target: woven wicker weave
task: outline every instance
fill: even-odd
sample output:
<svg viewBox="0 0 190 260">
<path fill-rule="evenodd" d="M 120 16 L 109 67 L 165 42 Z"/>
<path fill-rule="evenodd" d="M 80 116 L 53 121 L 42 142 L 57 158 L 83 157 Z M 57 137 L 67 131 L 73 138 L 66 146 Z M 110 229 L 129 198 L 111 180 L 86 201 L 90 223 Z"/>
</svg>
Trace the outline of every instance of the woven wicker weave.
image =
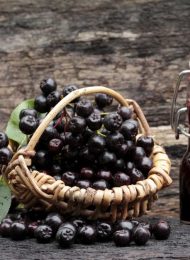
<svg viewBox="0 0 190 260">
<path fill-rule="evenodd" d="M 162 147 L 156 144 L 154 145 L 153 152 L 151 156 L 153 160 L 153 167 L 150 171 L 147 179 L 138 182 L 134 185 L 130 185 L 103 190 L 94 190 L 93 188 L 81 189 L 78 187 L 70 187 L 65 185 L 63 181 L 59 180 L 56 181 L 53 177 L 41 172 L 34 170 L 30 170 L 32 156 L 35 154 L 35 147 L 39 139 L 48 125 L 63 108 L 77 97 L 95 93 L 105 93 L 114 97 L 121 105 L 131 107 L 139 122 L 140 128 L 140 134 L 151 136 L 150 129 L 141 109 L 137 103 L 133 100 L 124 99 L 120 94 L 108 88 L 98 86 L 81 89 L 74 91 L 61 100 L 49 113 L 42 122 L 33 135 L 26 147 L 16 152 L 8 166 L 3 168 L 3 173 L 16 197 L 28 208 L 39 206 L 49 210 L 57 209 L 63 214 L 67 214 L 75 216 L 79 215 L 87 217 L 91 219 L 104 218 L 112 219 L 113 223 L 116 219 L 125 219 L 139 216 L 146 213 L 150 209 L 152 201 L 157 200 L 157 192 L 164 187 L 170 185 L 172 181 L 169 175 L 171 166 L 169 158 Z"/>
</svg>

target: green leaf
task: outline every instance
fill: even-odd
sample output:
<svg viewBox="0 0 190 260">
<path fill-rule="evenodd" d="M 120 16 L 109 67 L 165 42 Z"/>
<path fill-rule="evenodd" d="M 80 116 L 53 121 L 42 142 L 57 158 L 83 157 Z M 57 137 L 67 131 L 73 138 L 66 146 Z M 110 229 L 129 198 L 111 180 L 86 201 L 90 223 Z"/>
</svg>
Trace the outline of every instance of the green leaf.
<svg viewBox="0 0 190 260">
<path fill-rule="evenodd" d="M 8 212 L 11 205 L 11 193 L 10 189 L 6 183 L 1 179 L 0 182 L 0 222 L 5 218 Z"/>
<path fill-rule="evenodd" d="M 25 145 L 27 142 L 27 136 L 20 131 L 19 126 L 19 115 L 21 111 L 22 110 L 28 108 L 34 108 L 34 99 L 28 99 L 19 104 L 12 112 L 5 131 L 9 139 L 10 139 L 16 142 L 20 145 Z"/>
</svg>

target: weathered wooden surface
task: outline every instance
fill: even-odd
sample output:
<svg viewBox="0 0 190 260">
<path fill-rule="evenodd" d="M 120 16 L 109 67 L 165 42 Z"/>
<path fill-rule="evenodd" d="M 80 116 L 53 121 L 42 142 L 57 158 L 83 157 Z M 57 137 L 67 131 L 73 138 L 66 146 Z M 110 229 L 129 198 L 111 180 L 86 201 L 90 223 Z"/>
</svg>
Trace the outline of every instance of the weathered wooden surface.
<svg viewBox="0 0 190 260">
<path fill-rule="evenodd" d="M 24 98 L 31 97 L 37 93 L 40 80 L 47 76 L 54 76 L 60 87 L 70 83 L 76 83 L 82 86 L 102 84 L 115 88 L 127 97 L 134 98 L 142 105 L 147 116 L 152 125 L 169 125 L 169 111 L 174 82 L 178 72 L 183 69 L 187 68 L 190 55 L 189 50 L 190 36 L 189 32 L 190 18 L 190 0 L 119 0 L 115 1 L 109 0 L 87 0 L 75 1 L 57 0 L 53 1 L 47 0 L 0 0 L 0 107 L 1 121 L 0 126 L 4 127 L 11 109 Z"/>
<path fill-rule="evenodd" d="M 62 249 L 58 249 L 57 244 L 54 242 L 50 244 L 37 244 L 35 240 L 13 241 L 6 239 L 0 238 L 0 245 L 1 255 L 0 259 L 5 260 L 33 260 L 47 260 L 60 259 L 69 260 L 73 259 L 90 260 L 96 259 L 103 260 L 107 259 L 114 260 L 151 260 L 166 259 L 170 260 L 175 259 L 179 259 L 188 260 L 190 255 L 190 242 L 189 240 L 190 226 L 184 225 L 180 225 L 178 220 L 172 218 L 170 221 L 172 231 L 171 235 L 169 239 L 165 241 L 158 241 L 151 239 L 146 246 L 142 246 L 142 247 L 131 244 L 131 246 L 122 248 L 115 247 L 114 243 L 98 243 L 90 246 L 77 244 L 73 246 L 73 248 L 64 250 Z"/>
</svg>

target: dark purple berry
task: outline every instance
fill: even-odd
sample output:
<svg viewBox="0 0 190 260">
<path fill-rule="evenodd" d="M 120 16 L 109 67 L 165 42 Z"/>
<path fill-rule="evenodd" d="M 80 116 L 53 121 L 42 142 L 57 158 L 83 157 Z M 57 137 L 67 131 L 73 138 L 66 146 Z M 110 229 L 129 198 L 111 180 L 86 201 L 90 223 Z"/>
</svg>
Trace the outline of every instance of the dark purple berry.
<svg viewBox="0 0 190 260">
<path fill-rule="evenodd" d="M 147 156 L 150 156 L 151 152 L 152 153 L 154 145 L 154 141 L 152 137 L 148 136 L 140 136 L 137 141 L 136 144 L 138 146 L 143 147 L 145 151 Z"/>
<path fill-rule="evenodd" d="M 21 110 L 20 114 L 19 115 L 20 120 L 22 117 L 29 115 L 32 116 L 37 119 L 38 115 L 36 110 L 31 108 L 32 109 L 29 108 Z"/>
<path fill-rule="evenodd" d="M 115 174 L 113 179 L 114 183 L 114 186 L 119 187 L 125 185 L 129 185 L 131 182 L 130 177 L 124 173 L 123 172 L 119 172 Z"/>
<path fill-rule="evenodd" d="M 125 167 L 126 175 L 127 173 L 130 177 L 132 171 L 135 166 L 133 162 L 129 161 L 125 163 Z"/>
<path fill-rule="evenodd" d="M 136 165 L 137 165 L 137 168 L 141 170 L 145 177 L 149 176 L 148 175 L 148 173 L 151 169 L 153 165 L 153 163 L 151 159 L 145 156 L 139 161 L 138 161 Z"/>
<path fill-rule="evenodd" d="M 10 231 L 10 237 L 14 240 L 21 240 L 25 239 L 26 235 L 27 235 L 27 231 L 26 227 L 24 223 L 17 222 L 13 222 L 15 223 L 12 223 Z"/>
<path fill-rule="evenodd" d="M 52 176 L 54 176 L 54 179 L 56 175 L 60 176 L 62 172 L 62 169 L 60 165 L 55 163 L 51 166 L 49 173 L 48 171 L 48 173 Z"/>
<path fill-rule="evenodd" d="M 59 134 L 56 128 L 53 127 L 53 125 L 49 125 L 44 131 L 41 137 L 41 140 L 45 141 L 43 142 L 48 142 L 52 139 L 60 137 L 59 136 Z"/>
<path fill-rule="evenodd" d="M 113 167 L 117 160 L 116 156 L 115 154 L 108 151 L 104 151 L 99 157 L 99 161 L 100 165 L 107 167 Z"/>
<path fill-rule="evenodd" d="M 51 139 L 49 142 L 48 146 L 48 150 L 52 153 L 58 153 L 62 150 L 63 144 L 62 140 L 57 138 L 53 138 L 55 139 Z"/>
<path fill-rule="evenodd" d="M 125 170 L 125 164 L 124 160 L 120 158 L 121 159 L 117 159 L 116 164 L 115 162 L 114 168 L 119 171 Z"/>
<path fill-rule="evenodd" d="M 90 129 L 94 131 L 100 129 L 102 125 L 102 119 L 100 114 L 98 113 L 93 113 L 87 118 L 86 123 L 87 121 L 87 125 L 89 128 Z"/>
<path fill-rule="evenodd" d="M 121 145 L 124 143 L 124 138 L 122 134 L 118 132 L 114 132 L 116 133 L 112 133 L 108 135 L 107 135 L 106 139 L 106 143 L 109 149 L 115 151 L 120 150 Z"/>
<path fill-rule="evenodd" d="M 51 227 L 47 225 L 43 225 L 45 224 L 41 225 L 40 225 L 35 229 L 34 234 L 34 235 L 37 240 L 37 242 L 42 243 L 48 243 L 52 240 L 53 236 L 53 232 Z"/>
<path fill-rule="evenodd" d="M 128 246 L 130 244 L 131 240 L 131 236 L 130 231 L 126 229 L 127 230 L 120 230 L 116 231 L 113 235 L 113 240 L 116 246 L 125 247 L 123 246 Z"/>
<path fill-rule="evenodd" d="M 48 95 L 46 99 L 47 101 L 47 106 L 50 108 L 55 106 L 61 99 L 61 95 L 59 91 L 54 91 L 52 92 Z"/>
<path fill-rule="evenodd" d="M 89 139 L 88 146 L 90 152 L 97 154 L 103 151 L 106 145 L 106 143 L 105 138 L 98 135 L 95 135 L 93 136 Z"/>
<path fill-rule="evenodd" d="M 116 222 L 114 229 L 116 231 L 123 230 L 127 230 L 131 232 L 129 233 L 131 233 L 134 227 L 134 225 L 131 221 L 125 220 L 120 220 Z"/>
<path fill-rule="evenodd" d="M 33 156 L 33 161 L 34 165 L 41 168 L 45 168 L 48 165 L 49 161 L 49 153 L 45 150 L 38 150 L 35 154 L 34 158 Z"/>
<path fill-rule="evenodd" d="M 87 179 L 86 180 L 84 179 L 85 180 L 80 179 L 82 180 L 77 180 L 75 184 L 77 187 L 86 189 L 90 187 L 91 187 L 91 181 Z"/>
<path fill-rule="evenodd" d="M 64 97 L 71 93 L 72 92 L 78 89 L 79 88 L 75 85 L 67 85 L 69 86 L 65 86 L 63 90 L 63 95 Z M 71 102 L 78 102 L 80 98 L 77 98 L 73 101 Z"/>
<path fill-rule="evenodd" d="M 87 167 L 83 167 L 80 172 L 80 175 L 82 179 L 92 179 L 94 175 L 94 173 L 92 169 Z"/>
<path fill-rule="evenodd" d="M 13 155 L 12 151 L 8 148 L 6 147 L 2 148 L 0 150 L 0 164 L 3 165 L 7 165 L 11 159 Z"/>
<path fill-rule="evenodd" d="M 85 99 L 81 99 L 76 105 L 76 112 L 78 116 L 84 117 L 88 117 L 93 111 L 93 106 L 90 100 Z"/>
<path fill-rule="evenodd" d="M 111 113 L 107 115 L 104 118 L 103 123 L 105 128 L 110 131 L 113 132 L 119 129 L 122 123 L 122 119 L 120 115 L 116 113 Z"/>
<path fill-rule="evenodd" d="M 103 179 L 107 181 L 110 181 L 112 179 L 112 175 L 110 171 L 106 170 L 101 170 L 96 173 L 96 178 L 99 179 Z"/>
<path fill-rule="evenodd" d="M 37 112 L 41 113 L 45 113 L 49 111 L 49 108 L 47 104 L 47 100 L 45 96 L 44 95 L 40 95 L 36 97 L 34 101 L 34 108 Z"/>
<path fill-rule="evenodd" d="M 168 238 L 170 234 L 170 227 L 169 223 L 163 220 L 159 220 L 159 221 L 155 223 L 152 227 L 152 231 L 154 236 L 157 240 L 163 240 L 168 239 Z"/>
<path fill-rule="evenodd" d="M 106 94 L 102 93 L 99 93 L 95 95 L 95 101 L 98 107 L 101 109 L 112 104 L 113 98 L 110 96 Z"/>
<path fill-rule="evenodd" d="M 45 79 L 41 81 L 40 86 L 41 89 L 44 94 L 47 95 L 56 90 L 57 86 L 57 84 L 55 80 L 50 78 L 49 79 Z"/>
<path fill-rule="evenodd" d="M 63 223 L 61 215 L 59 213 L 51 212 L 53 213 L 49 213 L 46 218 L 45 220 L 45 224 L 51 227 L 54 233 L 56 233 L 58 229 L 61 225 Z"/>
<path fill-rule="evenodd" d="M 56 235 L 56 239 L 60 246 L 64 248 L 65 247 L 69 247 L 74 243 L 76 235 L 76 231 L 75 231 L 72 229 L 68 227 L 60 227 Z"/>
<path fill-rule="evenodd" d="M 123 106 L 121 106 L 120 108 L 119 106 L 118 113 L 122 118 L 123 120 L 127 120 L 131 118 L 132 114 L 132 110 L 130 108 Z"/>
<path fill-rule="evenodd" d="M 99 179 L 101 180 L 98 180 L 92 183 L 92 188 L 96 189 L 97 190 L 104 190 L 109 188 L 109 185 L 107 181 L 103 179 Z"/>
<path fill-rule="evenodd" d="M 146 156 L 144 149 L 142 147 L 136 146 L 137 147 L 133 147 L 131 151 L 131 155 L 132 159 L 135 164 L 141 161 L 144 156 Z"/>
<path fill-rule="evenodd" d="M 112 226 L 112 225 L 106 222 L 99 222 L 96 227 L 97 233 L 97 237 L 98 241 L 105 242 L 105 241 L 109 241 L 111 239 L 113 231 Z"/>
<path fill-rule="evenodd" d="M 64 180 L 65 185 L 69 186 L 73 186 L 77 179 L 78 179 L 78 175 L 77 173 L 68 171 L 68 172 L 63 173 L 62 178 L 63 182 Z"/>
<path fill-rule="evenodd" d="M 90 225 L 86 225 L 82 227 L 78 232 L 78 236 L 81 243 L 86 244 L 92 244 L 96 241 L 96 237 L 97 237 L 96 231 L 94 227 Z"/>
<path fill-rule="evenodd" d="M 38 126 L 38 122 L 36 118 L 30 115 L 25 115 L 27 116 L 22 117 L 19 123 L 19 127 L 22 132 L 27 135 L 29 135 L 33 134 L 35 130 L 36 130 Z"/>
<path fill-rule="evenodd" d="M 35 231 L 39 225 L 38 222 L 32 222 L 28 224 L 27 227 L 27 233 L 31 239 L 32 237 L 33 239 Z"/>
<path fill-rule="evenodd" d="M 131 184 L 136 184 L 136 182 L 143 180 L 144 180 L 144 177 L 141 171 L 135 168 L 133 168 L 131 173 L 130 176 L 131 180 Z"/>
<path fill-rule="evenodd" d="M 70 131 L 74 134 L 82 133 L 85 130 L 86 126 L 86 122 L 84 118 L 78 116 L 74 116 L 76 117 L 71 118 L 69 122 L 68 127 L 69 131 Z"/>
<path fill-rule="evenodd" d="M 150 231 L 146 228 L 142 226 L 138 226 L 135 230 L 133 235 L 133 239 L 136 244 L 139 245 L 145 245 L 147 243 L 151 236 Z"/>
<path fill-rule="evenodd" d="M 9 142 L 8 137 L 5 133 L 0 131 L 0 148 L 2 148 L 7 147 Z"/>
<path fill-rule="evenodd" d="M 0 233 L 2 237 L 9 237 L 10 236 L 11 226 L 12 223 L 6 222 L 4 222 L 0 224 Z"/>
<path fill-rule="evenodd" d="M 131 119 L 124 121 L 120 128 L 120 132 L 122 133 L 126 140 L 135 140 L 136 136 L 138 132 L 138 126 L 134 123 L 129 120 Z"/>
<path fill-rule="evenodd" d="M 84 226 L 85 224 L 86 226 L 86 223 L 84 219 L 80 218 L 74 218 L 71 223 L 75 226 L 76 230 L 78 230 Z"/>
</svg>

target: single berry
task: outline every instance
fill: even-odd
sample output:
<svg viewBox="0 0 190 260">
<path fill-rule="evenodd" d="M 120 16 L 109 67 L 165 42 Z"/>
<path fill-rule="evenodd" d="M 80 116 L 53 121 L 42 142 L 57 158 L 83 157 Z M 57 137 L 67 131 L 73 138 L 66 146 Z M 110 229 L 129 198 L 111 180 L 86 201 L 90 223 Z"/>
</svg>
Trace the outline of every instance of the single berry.
<svg viewBox="0 0 190 260">
<path fill-rule="evenodd" d="M 61 247 L 69 247 L 74 243 L 76 235 L 76 231 L 75 231 L 72 229 L 68 227 L 60 227 L 56 235 L 56 239 L 57 241 Z"/>
<path fill-rule="evenodd" d="M 133 235 L 133 239 L 136 244 L 139 245 L 145 245 L 147 243 L 151 236 L 150 232 L 147 228 L 140 226 L 138 226 L 135 230 Z"/>
<path fill-rule="evenodd" d="M 130 176 L 131 180 L 131 184 L 136 184 L 136 182 L 143 180 L 144 180 L 144 176 L 143 176 L 142 172 L 135 168 L 133 168 L 131 173 Z"/>
<path fill-rule="evenodd" d="M 142 147 L 136 146 L 137 147 L 133 147 L 131 151 L 131 157 L 133 161 L 135 164 L 139 162 L 143 159 L 144 156 L 146 156 L 145 151 Z"/>
<path fill-rule="evenodd" d="M 53 232 L 51 227 L 47 225 L 43 225 L 45 224 L 41 225 L 40 225 L 35 229 L 34 234 L 34 235 L 37 240 L 37 242 L 42 243 L 48 243 L 52 240 L 53 236 Z"/>
<path fill-rule="evenodd" d="M 123 106 L 121 106 L 120 108 L 119 106 L 118 113 L 122 118 L 123 120 L 127 120 L 131 118 L 132 114 L 132 110 L 130 108 Z"/>
<path fill-rule="evenodd" d="M 68 171 L 68 172 L 63 173 L 62 178 L 63 182 L 64 180 L 65 185 L 69 186 L 73 186 L 77 179 L 78 179 L 78 175 L 77 173 Z"/>
<path fill-rule="evenodd" d="M 113 231 L 112 226 L 112 225 L 106 222 L 99 222 L 96 227 L 97 235 L 98 242 L 99 241 L 103 242 L 105 241 L 109 241 L 111 239 Z"/>
<path fill-rule="evenodd" d="M 68 228 L 72 230 L 76 233 L 76 231 L 77 231 L 75 226 L 72 221 L 68 221 L 63 223 L 62 224 L 59 228 L 58 231 L 59 231 L 63 228 Z"/>
<path fill-rule="evenodd" d="M 71 93 L 72 92 L 78 89 L 79 88 L 75 85 L 67 85 L 69 86 L 65 86 L 63 90 L 63 95 L 64 97 Z M 80 98 L 77 98 L 73 101 L 71 102 L 78 102 Z"/>
<path fill-rule="evenodd" d="M 113 235 L 113 240 L 116 246 L 125 247 L 123 246 L 128 246 L 130 244 L 131 240 L 131 235 L 130 231 L 126 229 L 127 230 L 120 230 L 116 231 Z"/>
<path fill-rule="evenodd" d="M 80 149 L 79 156 L 80 160 L 86 162 L 94 162 L 95 160 L 95 155 L 94 155 L 91 153 L 89 148 L 88 147 L 84 147 L 81 151 Z"/>
<path fill-rule="evenodd" d="M 130 156 L 131 149 L 133 148 L 134 144 L 132 141 L 127 140 L 127 141 L 119 146 L 117 146 L 117 150 L 116 152 L 118 156 L 124 158 L 128 159 Z"/>
<path fill-rule="evenodd" d="M 53 127 L 53 125 L 49 125 L 44 131 L 41 137 L 41 141 L 42 140 L 46 142 L 46 141 L 48 142 L 52 139 L 60 137 L 59 136 L 59 134 L 56 128 Z"/>
<path fill-rule="evenodd" d="M 111 150 L 115 151 L 119 150 L 121 146 L 124 142 L 124 138 L 122 134 L 118 132 L 114 132 L 116 133 L 112 133 L 108 135 L 107 134 L 106 141 L 107 147 Z"/>
<path fill-rule="evenodd" d="M 97 235 L 96 231 L 94 227 L 90 225 L 87 225 L 83 226 L 80 230 L 79 228 L 78 234 L 79 240 L 84 244 L 92 244 L 96 241 L 96 237 Z"/>
<path fill-rule="evenodd" d="M 117 160 L 116 155 L 113 153 L 108 151 L 104 151 L 99 157 L 99 161 L 100 165 L 107 167 L 113 167 Z"/>
<path fill-rule="evenodd" d="M 10 233 L 11 238 L 14 240 L 21 240 L 25 239 L 25 238 L 27 234 L 27 230 L 25 224 L 23 223 L 18 222 L 14 222 L 13 224 L 12 222 Z"/>
<path fill-rule="evenodd" d="M 10 236 L 11 226 L 12 223 L 6 222 L 4 222 L 0 224 L 0 233 L 2 237 L 9 237 Z"/>
<path fill-rule="evenodd" d="M 33 239 L 35 231 L 39 225 L 38 222 L 32 222 L 28 224 L 27 227 L 27 233 L 31 239 L 32 237 Z"/>
<path fill-rule="evenodd" d="M 159 220 L 159 221 L 155 223 L 152 227 L 152 231 L 154 236 L 157 240 L 163 240 L 168 239 L 168 238 L 170 234 L 170 227 L 169 223 L 163 220 Z"/>
<path fill-rule="evenodd" d="M 49 174 L 52 176 L 54 176 L 54 179 L 56 175 L 60 176 L 62 172 L 62 169 L 60 165 L 55 163 L 53 164 L 52 165 L 50 169 Z"/>
<path fill-rule="evenodd" d="M 12 151 L 8 148 L 4 147 L 6 148 L 1 148 L 0 151 L 0 164 L 3 165 L 7 165 L 11 159 L 13 155 Z"/>
<path fill-rule="evenodd" d="M 87 125 L 89 128 L 90 129 L 94 131 L 100 129 L 102 125 L 102 119 L 100 114 L 98 113 L 94 113 L 94 112 L 86 119 Z"/>
<path fill-rule="evenodd" d="M 122 123 L 122 119 L 120 115 L 116 113 L 111 113 L 107 115 L 104 118 L 103 123 L 105 128 L 110 131 L 113 132 L 119 129 Z"/>
<path fill-rule="evenodd" d="M 125 163 L 125 168 L 126 174 L 130 176 L 134 167 L 135 167 L 134 163 L 130 161 L 129 161 Z"/>
<path fill-rule="evenodd" d="M 55 138 L 50 140 L 48 146 L 48 150 L 52 153 L 56 153 L 54 154 L 61 152 L 63 145 L 63 144 L 62 140 L 58 138 Z"/>
<path fill-rule="evenodd" d="M 124 173 L 123 172 L 119 172 L 115 174 L 113 178 L 114 184 L 114 186 L 119 187 L 125 185 L 129 185 L 131 182 L 130 177 Z"/>
<path fill-rule="evenodd" d="M 76 112 L 78 116 L 84 117 L 88 117 L 93 111 L 93 106 L 90 100 L 84 99 L 80 100 L 76 105 Z"/>
<path fill-rule="evenodd" d="M 99 179 L 101 180 L 98 180 L 92 183 L 92 188 L 96 189 L 97 190 L 104 190 L 109 188 L 109 185 L 107 181 L 103 179 Z"/>
<path fill-rule="evenodd" d="M 96 178 L 99 179 L 103 179 L 107 181 L 109 181 L 113 178 L 112 177 L 111 171 L 105 170 L 101 170 L 96 173 Z"/>
<path fill-rule="evenodd" d="M 95 101 L 98 107 L 101 109 L 112 104 L 113 98 L 110 96 L 106 94 L 102 93 L 99 93 L 95 95 Z"/>
<path fill-rule="evenodd" d="M 121 230 L 127 230 L 131 232 L 129 233 L 131 233 L 134 227 L 134 225 L 131 221 L 125 220 L 121 220 L 117 221 L 114 227 L 115 232 L 116 231 Z"/>
<path fill-rule="evenodd" d="M 61 99 L 61 95 L 59 91 L 54 91 L 52 92 L 48 95 L 46 99 L 47 101 L 47 106 L 50 108 L 55 106 Z"/>
<path fill-rule="evenodd" d="M 0 148 L 2 148 L 7 147 L 9 142 L 8 137 L 5 133 L 0 131 Z"/>
<path fill-rule="evenodd" d="M 67 143 L 72 149 L 77 147 L 77 148 L 81 147 L 84 141 L 83 136 L 82 134 L 72 134 L 68 136 L 68 140 Z"/>
<path fill-rule="evenodd" d="M 80 179 L 82 180 L 77 180 L 75 184 L 77 187 L 86 189 L 90 187 L 91 187 L 91 181 L 87 179 L 86 180 L 84 179 L 85 180 Z"/>
<path fill-rule="evenodd" d="M 136 164 L 138 169 L 141 170 L 145 177 L 149 176 L 148 175 L 148 173 L 151 169 L 153 165 L 153 163 L 151 159 L 145 156 L 141 159 L 141 160 L 136 163 L 138 164 Z"/>
<path fill-rule="evenodd" d="M 45 220 L 45 224 L 51 227 L 54 233 L 56 233 L 58 229 L 61 225 L 63 223 L 61 215 L 59 213 L 51 212 L 53 213 L 49 213 L 46 218 Z"/>
<path fill-rule="evenodd" d="M 47 104 L 47 100 L 45 96 L 44 95 L 40 95 L 36 97 L 34 101 L 34 108 L 37 112 L 41 113 L 45 113 L 49 111 L 49 108 Z"/>
<path fill-rule="evenodd" d="M 92 136 L 89 140 L 88 145 L 89 151 L 95 154 L 97 154 L 103 151 L 106 145 L 106 143 L 105 138 L 102 137 L 98 135 L 96 135 Z"/>
<path fill-rule="evenodd" d="M 77 231 L 85 225 L 86 225 L 86 223 L 84 219 L 80 218 L 74 218 L 72 221 L 72 223 L 75 227 L 77 230 Z"/>
<path fill-rule="evenodd" d="M 82 133 L 85 130 L 86 126 L 86 120 L 84 118 L 77 116 L 73 117 L 72 117 L 69 122 L 68 127 L 69 131 L 70 131 L 74 134 Z"/>
<path fill-rule="evenodd" d="M 136 136 L 138 132 L 138 126 L 134 123 L 129 120 L 131 119 L 124 121 L 120 128 L 120 132 L 122 133 L 126 140 L 135 140 Z"/>
<path fill-rule="evenodd" d="M 41 81 L 40 86 L 41 89 L 44 94 L 47 95 L 56 90 L 57 86 L 57 84 L 55 80 L 50 78 L 49 79 L 45 79 Z"/>
<path fill-rule="evenodd" d="M 136 144 L 138 146 L 143 147 L 145 151 L 147 156 L 150 156 L 151 152 L 152 153 L 154 145 L 154 141 L 152 137 L 150 136 L 140 136 L 137 141 Z"/>
<path fill-rule="evenodd" d="M 38 115 L 36 110 L 31 108 L 32 109 L 29 108 L 21 110 L 20 114 L 19 115 L 19 119 L 21 119 L 23 117 L 28 115 L 32 116 L 37 119 Z"/>
<path fill-rule="evenodd" d="M 114 167 L 117 171 L 122 171 L 123 170 L 124 172 L 125 168 L 125 164 L 124 160 L 120 158 L 119 160 L 118 158 L 115 164 Z"/>
<path fill-rule="evenodd" d="M 80 172 L 80 176 L 84 179 L 92 179 L 94 175 L 94 173 L 92 169 L 88 167 L 83 167 Z"/>
<path fill-rule="evenodd" d="M 19 123 L 19 127 L 22 132 L 27 135 L 29 135 L 33 134 L 35 130 L 36 130 L 38 126 L 38 122 L 36 118 L 30 115 L 25 115 L 27 116 L 22 117 Z"/>
<path fill-rule="evenodd" d="M 38 150 L 35 154 L 33 158 L 33 162 L 35 166 L 36 165 L 38 167 L 42 168 L 46 168 L 46 167 L 49 163 L 49 153 L 45 150 Z"/>
</svg>

